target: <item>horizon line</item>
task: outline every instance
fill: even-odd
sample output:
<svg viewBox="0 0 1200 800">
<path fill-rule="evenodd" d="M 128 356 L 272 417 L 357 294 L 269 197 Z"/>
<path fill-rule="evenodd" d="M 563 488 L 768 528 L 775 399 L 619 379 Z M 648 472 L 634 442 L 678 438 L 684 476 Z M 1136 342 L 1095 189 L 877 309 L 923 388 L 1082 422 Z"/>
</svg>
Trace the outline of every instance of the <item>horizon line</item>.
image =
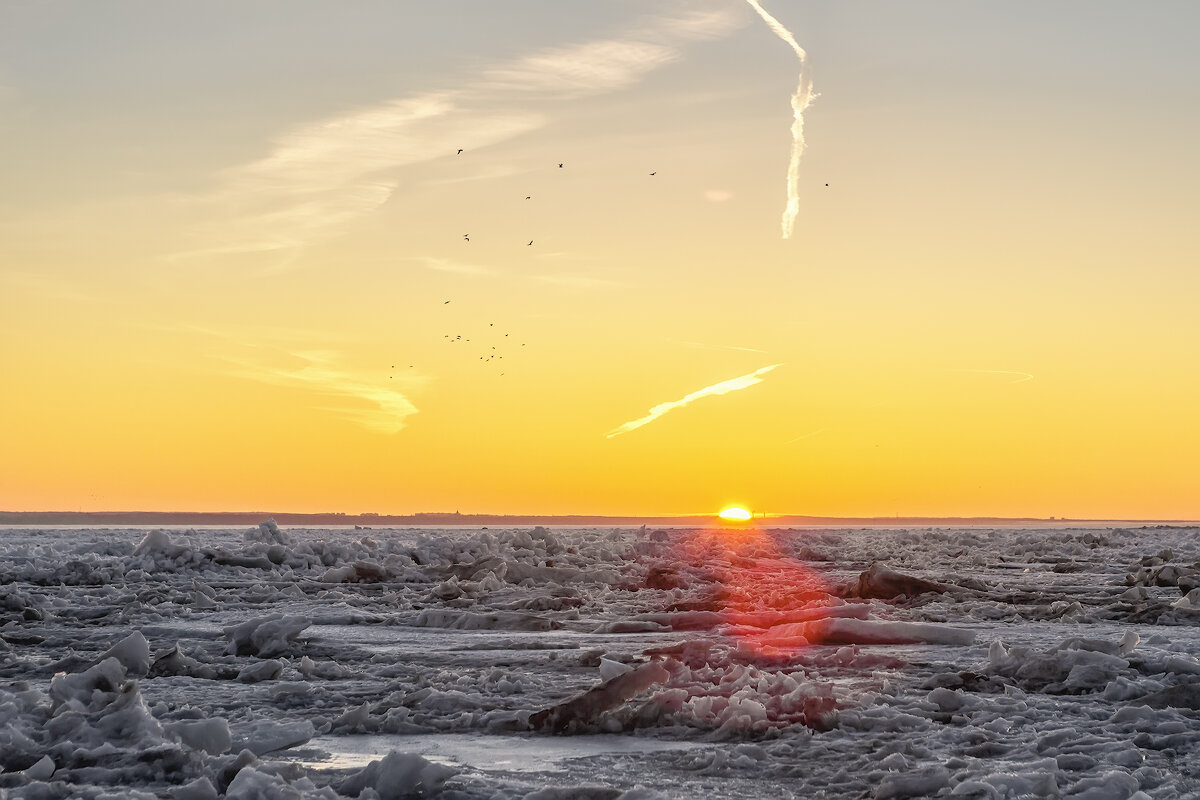
<svg viewBox="0 0 1200 800">
<path fill-rule="evenodd" d="M 396 513 L 323 511 L 309 512 L 248 510 L 209 511 L 164 510 L 51 510 L 21 511 L 0 509 L 0 524 L 6 524 L 3 518 L 38 517 L 163 517 L 266 518 L 343 518 L 349 521 L 421 520 L 425 519 L 460 518 L 466 520 L 535 520 L 575 519 L 624 521 L 635 520 L 657 521 L 711 519 L 718 519 L 718 512 L 702 512 L 667 514 L 514 513 L 435 511 Z M 1200 517 L 1119 517 L 1013 516 L 981 514 L 935 515 L 909 514 L 881 515 L 829 515 L 794 513 L 755 512 L 752 520 L 802 520 L 838 522 L 879 521 L 922 521 L 1043 522 L 1091 523 L 1109 522 L 1122 523 L 1200 523 Z"/>
</svg>

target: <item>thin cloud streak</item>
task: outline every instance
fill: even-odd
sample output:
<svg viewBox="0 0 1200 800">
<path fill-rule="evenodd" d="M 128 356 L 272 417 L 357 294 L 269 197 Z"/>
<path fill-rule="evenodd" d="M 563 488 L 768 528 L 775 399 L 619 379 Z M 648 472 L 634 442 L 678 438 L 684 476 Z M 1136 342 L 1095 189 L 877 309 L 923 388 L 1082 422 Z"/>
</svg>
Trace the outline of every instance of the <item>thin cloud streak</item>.
<svg viewBox="0 0 1200 800">
<path fill-rule="evenodd" d="M 798 175 L 801 158 L 806 146 L 804 135 L 804 121 L 803 114 L 817 95 L 813 92 L 810 70 L 806 51 L 798 44 L 790 31 L 764 9 L 757 0 L 746 0 L 749 4 L 767 24 L 777 36 L 790 46 L 799 58 L 801 67 L 797 89 L 791 98 L 794 119 L 791 128 L 793 143 L 787 173 L 787 202 L 781 220 L 782 238 L 788 239 L 792 236 L 799 209 Z"/>
<path fill-rule="evenodd" d="M 404 428 L 406 418 L 420 411 L 402 392 L 355 376 L 334 367 L 339 355 L 335 351 L 323 350 L 292 351 L 286 354 L 304 363 L 297 368 L 285 368 L 245 359 L 224 359 L 238 367 L 233 371 L 233 375 L 271 385 L 312 390 L 322 395 L 336 397 L 372 404 L 375 408 L 329 407 L 325 409 L 357 423 L 371 430 L 387 434 L 395 434 Z"/>
<path fill-rule="evenodd" d="M 785 445 L 790 444 L 816 436 L 822 433 L 827 429 L 821 428 L 805 433 L 783 442 Z"/>
<path fill-rule="evenodd" d="M 678 400 L 659 404 L 651 408 L 647 415 L 619 426 L 606 434 L 606 438 L 610 438 L 627 433 L 650 423 L 671 411 L 685 406 L 704 397 L 722 395 L 750 387 L 762 382 L 761 375 L 773 370 L 783 364 L 774 364 L 759 369 L 751 373 L 724 381 L 693 392 Z"/>
<path fill-rule="evenodd" d="M 414 258 L 427 268 L 436 271 L 458 274 L 478 276 L 498 274 L 494 268 L 468 263 L 460 262 L 449 259 L 428 256 Z"/>
<path fill-rule="evenodd" d="M 276 139 L 269 153 L 259 160 L 224 172 L 222 189 L 203 199 L 215 221 L 197 232 L 203 242 L 167 257 L 173 260 L 284 251 L 274 269 L 287 269 L 295 263 L 294 251 L 342 232 L 348 225 L 385 204 L 400 186 L 399 171 L 406 166 L 452 155 L 447 142 L 471 152 L 534 131 L 549 122 L 545 114 L 512 107 L 514 103 L 587 96 L 626 88 L 657 68 L 678 59 L 686 42 L 720 36 L 738 25 L 735 15 L 725 12 L 649 17 L 621 36 L 543 50 L 488 69 L 453 91 L 430 92 L 386 101 L 364 109 L 297 126 Z"/>
</svg>

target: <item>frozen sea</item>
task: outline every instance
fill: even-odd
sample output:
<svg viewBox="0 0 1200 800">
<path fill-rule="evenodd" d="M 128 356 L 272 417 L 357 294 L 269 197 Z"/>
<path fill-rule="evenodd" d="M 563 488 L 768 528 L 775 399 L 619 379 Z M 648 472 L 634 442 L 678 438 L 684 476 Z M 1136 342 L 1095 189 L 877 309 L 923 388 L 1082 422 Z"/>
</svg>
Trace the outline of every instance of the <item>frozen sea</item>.
<svg viewBox="0 0 1200 800">
<path fill-rule="evenodd" d="M 272 800 L 345 797 L 546 800 L 557 798 L 1077 798 L 1088 800 L 1200 798 L 1200 528 L 1181 526 L 962 529 L 582 528 L 286 530 L 269 521 L 248 529 L 0 529 L 0 798 L 137 798 Z"/>
</svg>

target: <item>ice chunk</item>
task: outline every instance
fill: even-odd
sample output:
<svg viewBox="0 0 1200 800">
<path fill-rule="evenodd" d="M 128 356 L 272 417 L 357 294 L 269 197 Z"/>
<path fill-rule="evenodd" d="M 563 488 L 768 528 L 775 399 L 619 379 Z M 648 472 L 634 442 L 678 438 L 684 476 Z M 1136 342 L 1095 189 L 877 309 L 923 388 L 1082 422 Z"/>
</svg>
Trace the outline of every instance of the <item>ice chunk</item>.
<svg viewBox="0 0 1200 800">
<path fill-rule="evenodd" d="M 212 677 L 208 674 L 216 672 L 210 667 L 206 667 L 197 660 L 182 653 L 177 643 L 172 648 L 161 653 L 154 658 L 149 675 L 153 677 L 188 675 L 198 677 Z"/>
<path fill-rule="evenodd" d="M 546 631 L 562 627 L 552 619 L 532 614 L 509 611 L 498 611 L 487 613 L 479 613 L 451 610 L 429 609 L 421 612 L 410 624 L 416 627 L 428 627 L 461 630 L 505 630 Z"/>
<path fill-rule="evenodd" d="M 791 640 L 801 636 L 811 642 L 827 644 L 904 644 L 923 643 L 965 645 L 974 641 L 975 635 L 972 631 L 940 624 L 861 620 L 850 618 L 829 618 L 810 622 L 792 623 L 770 627 L 763 637 L 763 643 L 770 644 L 777 640 Z"/>
<path fill-rule="evenodd" d="M 53 775 L 56 769 L 55 762 L 48 755 L 43 757 L 35 763 L 27 768 L 23 772 L 25 777 L 32 781 L 48 781 Z"/>
<path fill-rule="evenodd" d="M 851 595 L 863 598 L 893 599 L 902 595 L 912 597 L 929 592 L 944 593 L 950 587 L 930 581 L 897 572 L 878 562 L 873 562 L 868 569 L 860 574 L 856 583 L 849 586 Z"/>
<path fill-rule="evenodd" d="M 880 782 L 874 796 L 878 800 L 892 800 L 896 798 L 908 798 L 933 796 L 950 783 L 950 771 L 943 766 L 933 766 L 917 771 L 885 775 Z"/>
<path fill-rule="evenodd" d="M 602 657 L 600 660 L 599 669 L 601 680 L 606 681 L 634 670 L 630 665 Z"/>
<path fill-rule="evenodd" d="M 1172 608 L 1188 610 L 1195 610 L 1200 609 L 1200 588 L 1193 588 L 1176 601 L 1171 604 Z"/>
<path fill-rule="evenodd" d="M 143 634 L 139 631 L 135 631 L 101 654 L 97 662 L 110 658 L 114 658 L 119 661 L 128 673 L 137 676 L 144 676 L 148 674 L 151 664 L 149 643 Z"/>
<path fill-rule="evenodd" d="M 169 790 L 172 800 L 218 800 L 218 792 L 208 777 L 201 777 L 190 782 Z"/>
<path fill-rule="evenodd" d="M 292 543 L 290 539 L 279 527 L 273 517 L 261 522 L 258 526 L 247 531 L 244 536 L 244 541 L 280 545 L 288 545 Z"/>
<path fill-rule="evenodd" d="M 233 746 L 237 750 L 247 749 L 257 756 L 294 746 L 306 742 L 315 735 L 315 729 L 311 721 L 306 720 L 289 722 L 263 721 L 237 724 L 234 728 Z"/>
<path fill-rule="evenodd" d="M 363 769 L 345 780 L 339 788 L 339 793 L 357 797 L 367 789 L 371 789 L 380 800 L 400 800 L 411 796 L 436 792 L 447 779 L 458 773 L 456 769 L 432 762 L 418 755 L 391 751 L 381 760 L 372 761 Z"/>
<path fill-rule="evenodd" d="M 670 631 L 669 627 L 647 620 L 616 620 L 601 624 L 592 630 L 592 634 L 629 633 L 652 633 Z"/>
<path fill-rule="evenodd" d="M 223 629 L 224 634 L 230 641 L 227 652 L 236 655 L 255 655 L 265 658 L 281 655 L 289 651 L 290 645 L 304 629 L 312 625 L 312 620 L 306 616 L 292 615 L 272 614 L 265 617 L 252 619 Z"/>
<path fill-rule="evenodd" d="M 284 667 L 283 662 L 277 659 L 270 659 L 249 665 L 241 670 L 237 676 L 237 681 L 245 683 L 255 683 L 268 680 L 275 680 L 281 675 Z"/>
<path fill-rule="evenodd" d="M 535 713 L 528 719 L 533 729 L 546 728 L 558 733 L 593 721 L 603 712 L 618 707 L 655 684 L 664 683 L 670 679 L 670 674 L 660 661 L 652 661 L 614 678 L 556 706 Z"/>
<path fill-rule="evenodd" d="M 60 708 L 69 707 L 81 710 L 96 710 L 98 701 L 103 705 L 104 699 L 95 697 L 99 694 L 115 694 L 123 685 L 126 675 L 123 665 L 115 658 L 106 658 L 83 672 L 73 674 L 59 673 L 52 677 L 49 693 L 52 704 L 52 712 L 57 712 Z"/>
<path fill-rule="evenodd" d="M 173 543 L 165 530 L 157 529 L 148 532 L 134 550 L 134 555 L 153 554 L 161 554 L 171 559 L 176 558 L 189 548 Z"/>
<path fill-rule="evenodd" d="M 623 794 L 620 790 L 608 787 L 592 786 L 570 786 L 566 787 L 548 787 L 531 792 L 522 796 L 521 800 L 615 800 Z"/>
<path fill-rule="evenodd" d="M 1140 787 L 1137 779 L 1128 773 L 1120 770 L 1110 770 L 1101 774 L 1085 777 L 1072 786 L 1069 796 L 1073 800 L 1130 800 Z"/>
<path fill-rule="evenodd" d="M 1200 683 L 1193 682 L 1180 684 L 1147 694 L 1137 699 L 1137 703 L 1157 709 L 1172 708 L 1196 710 L 1200 710 Z"/>
<path fill-rule="evenodd" d="M 229 751 L 232 743 L 230 729 L 227 721 L 222 718 L 210 718 L 201 720 L 185 720 L 163 723 L 163 728 L 168 735 L 178 740 L 191 749 L 203 751 L 211 755 L 218 755 Z"/>
<path fill-rule="evenodd" d="M 239 771 L 230 783 L 225 794 L 225 800 L 302 800 L 302 798 L 326 798 L 336 800 L 337 795 L 330 789 L 317 790 L 309 779 L 301 778 L 294 786 L 282 777 L 265 772 L 252 766 L 246 766 Z"/>
</svg>

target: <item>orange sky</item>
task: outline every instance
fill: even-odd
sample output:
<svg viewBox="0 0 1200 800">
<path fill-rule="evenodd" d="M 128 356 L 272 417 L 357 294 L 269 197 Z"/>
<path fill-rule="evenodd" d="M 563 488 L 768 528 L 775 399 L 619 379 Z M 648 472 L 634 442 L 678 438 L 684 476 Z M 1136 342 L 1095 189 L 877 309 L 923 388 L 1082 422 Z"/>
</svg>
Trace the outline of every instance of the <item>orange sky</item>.
<svg viewBox="0 0 1200 800">
<path fill-rule="evenodd" d="M 10 4 L 0 16 L 0 508 L 657 514 L 714 512 L 732 502 L 770 513 L 1194 518 L 1200 515 L 1200 403 L 1196 211 L 1199 56 L 1187 40 L 1200 12 L 1183 4 L 1089 3 L 1086 27 L 1074 5 L 764 3 L 807 51 L 817 98 L 807 111 L 794 236 L 780 239 L 798 57 L 745 3 L 590 4 L 587 10 L 466 0 L 450 6 L 288 4 L 286 14 L 234 8 Z"/>
</svg>

